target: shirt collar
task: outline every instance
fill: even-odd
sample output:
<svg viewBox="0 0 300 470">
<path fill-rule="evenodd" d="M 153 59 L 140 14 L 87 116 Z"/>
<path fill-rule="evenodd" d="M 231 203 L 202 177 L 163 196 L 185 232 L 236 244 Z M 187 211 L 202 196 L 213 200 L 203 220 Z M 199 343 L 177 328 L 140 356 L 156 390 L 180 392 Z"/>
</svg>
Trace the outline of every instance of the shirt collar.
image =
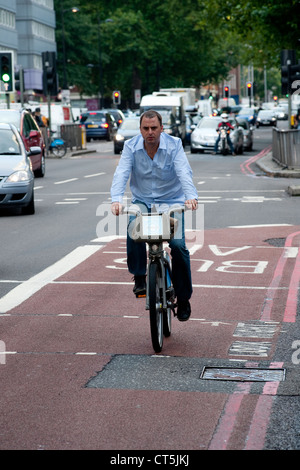
<svg viewBox="0 0 300 470">
<path fill-rule="evenodd" d="M 162 149 L 166 149 L 167 147 L 166 143 L 165 134 L 163 131 L 160 136 L 160 141 L 159 145 L 158 150 Z M 140 134 L 139 138 L 140 137 L 137 143 L 136 149 L 139 150 L 144 150 L 144 140 L 142 136 Z"/>
</svg>

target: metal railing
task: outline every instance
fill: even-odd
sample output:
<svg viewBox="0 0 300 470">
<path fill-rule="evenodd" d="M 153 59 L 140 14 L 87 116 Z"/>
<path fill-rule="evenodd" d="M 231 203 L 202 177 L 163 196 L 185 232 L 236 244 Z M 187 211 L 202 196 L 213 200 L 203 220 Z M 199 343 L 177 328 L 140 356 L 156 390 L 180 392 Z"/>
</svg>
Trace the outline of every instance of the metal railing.
<svg viewBox="0 0 300 470">
<path fill-rule="evenodd" d="M 71 151 L 74 150 L 82 150 L 86 148 L 86 141 L 85 128 L 81 127 L 77 124 L 65 124 L 58 126 L 58 132 L 60 136 L 65 142 L 67 149 Z M 41 128 L 42 133 L 44 138 L 46 148 L 47 150 L 51 142 L 51 136 L 50 136 L 47 128 Z"/>
<path fill-rule="evenodd" d="M 287 169 L 296 170 L 300 170 L 300 130 L 295 129 L 287 130 L 273 128 L 272 141 L 272 159 L 278 163 L 278 164 Z"/>
</svg>

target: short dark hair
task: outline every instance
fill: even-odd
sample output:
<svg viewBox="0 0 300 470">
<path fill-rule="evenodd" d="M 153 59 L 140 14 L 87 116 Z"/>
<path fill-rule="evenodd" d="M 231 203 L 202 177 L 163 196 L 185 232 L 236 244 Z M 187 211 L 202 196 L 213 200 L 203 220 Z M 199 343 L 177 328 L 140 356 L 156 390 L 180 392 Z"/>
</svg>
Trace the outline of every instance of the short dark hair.
<svg viewBox="0 0 300 470">
<path fill-rule="evenodd" d="M 143 118 L 145 117 L 150 119 L 155 117 L 159 118 L 158 119 L 161 127 L 162 125 L 162 116 L 156 111 L 152 109 L 149 109 L 142 114 L 140 118 L 140 126 L 141 126 Z"/>
</svg>

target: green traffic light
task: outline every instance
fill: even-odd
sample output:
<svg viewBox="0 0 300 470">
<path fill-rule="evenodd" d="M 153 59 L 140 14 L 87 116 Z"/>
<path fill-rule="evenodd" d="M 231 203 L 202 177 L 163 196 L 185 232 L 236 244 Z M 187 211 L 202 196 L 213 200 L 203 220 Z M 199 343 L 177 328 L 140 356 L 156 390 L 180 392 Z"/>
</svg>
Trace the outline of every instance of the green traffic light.
<svg viewBox="0 0 300 470">
<path fill-rule="evenodd" d="M 2 81 L 7 82 L 11 81 L 10 80 L 10 75 L 6 73 L 5 72 L 2 76 Z"/>
</svg>

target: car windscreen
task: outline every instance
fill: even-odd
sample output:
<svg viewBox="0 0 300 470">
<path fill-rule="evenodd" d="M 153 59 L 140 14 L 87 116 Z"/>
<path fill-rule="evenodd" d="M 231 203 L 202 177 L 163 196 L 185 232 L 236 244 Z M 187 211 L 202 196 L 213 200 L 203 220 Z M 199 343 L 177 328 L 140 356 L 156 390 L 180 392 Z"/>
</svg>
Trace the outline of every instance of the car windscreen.
<svg viewBox="0 0 300 470">
<path fill-rule="evenodd" d="M 218 125 L 221 121 L 222 120 L 216 119 L 206 119 L 204 118 L 200 120 L 197 126 L 197 128 L 201 128 L 216 129 Z"/>
<path fill-rule="evenodd" d="M 139 119 L 125 119 L 122 124 L 121 127 L 122 130 L 138 130 L 140 126 L 139 123 Z"/>
<path fill-rule="evenodd" d="M 274 115 L 274 111 L 270 110 L 262 110 L 264 111 L 259 111 L 258 116 L 259 118 L 263 116 L 267 117 L 272 116 Z"/>
<path fill-rule="evenodd" d="M 243 108 L 245 109 L 241 109 L 238 114 L 238 116 L 241 115 L 253 115 L 255 112 L 256 111 L 252 108 Z"/>
<path fill-rule="evenodd" d="M 0 122 L 6 123 L 10 123 L 14 125 L 19 131 L 20 129 L 20 113 L 18 112 L 6 110 L 0 110 Z"/>
<path fill-rule="evenodd" d="M 88 113 L 82 115 L 81 120 L 82 123 L 86 121 L 97 121 L 102 122 L 106 120 L 106 115 L 103 113 Z"/>
<path fill-rule="evenodd" d="M 22 154 L 20 146 L 18 141 L 15 135 L 11 130 L 1 129 L 0 130 L 0 156 L 3 155 L 20 155 Z"/>
<path fill-rule="evenodd" d="M 247 121 L 240 119 L 237 120 L 239 126 L 243 128 L 244 130 L 248 130 L 248 125 Z"/>
</svg>

